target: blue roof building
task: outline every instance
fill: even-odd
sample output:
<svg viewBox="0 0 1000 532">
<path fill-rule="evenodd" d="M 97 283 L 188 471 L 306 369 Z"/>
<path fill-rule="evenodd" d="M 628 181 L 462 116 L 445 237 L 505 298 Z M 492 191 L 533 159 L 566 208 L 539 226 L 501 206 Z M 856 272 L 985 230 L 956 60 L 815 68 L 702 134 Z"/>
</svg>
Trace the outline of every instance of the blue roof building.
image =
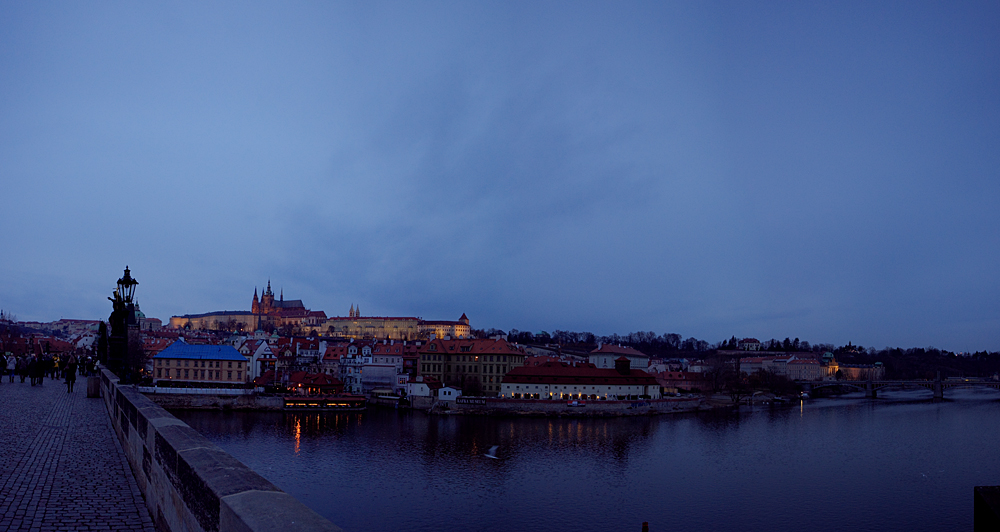
<svg viewBox="0 0 1000 532">
<path fill-rule="evenodd" d="M 204 383 L 231 385 L 240 384 L 249 381 L 249 361 L 231 345 L 191 345 L 180 339 L 153 357 L 154 373 L 154 383 L 164 380 L 189 382 L 193 384 Z"/>
<path fill-rule="evenodd" d="M 236 361 L 245 362 L 246 358 L 241 354 L 231 345 L 195 345 L 187 344 L 183 339 L 179 339 L 152 358 L 157 359 L 176 359 Z"/>
</svg>

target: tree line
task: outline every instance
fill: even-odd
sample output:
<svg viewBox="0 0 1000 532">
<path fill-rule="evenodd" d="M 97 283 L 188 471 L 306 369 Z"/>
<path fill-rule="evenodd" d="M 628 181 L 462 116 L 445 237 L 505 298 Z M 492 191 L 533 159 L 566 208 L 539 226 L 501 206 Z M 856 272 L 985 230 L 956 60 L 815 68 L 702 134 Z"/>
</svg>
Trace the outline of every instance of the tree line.
<svg viewBox="0 0 1000 532">
<path fill-rule="evenodd" d="M 881 349 L 857 346 L 850 342 L 842 346 L 826 343 L 814 343 L 787 336 L 784 340 L 772 339 L 761 341 L 761 350 L 772 352 L 801 353 L 833 353 L 839 364 L 869 364 L 882 363 L 885 367 L 887 379 L 933 379 L 939 371 L 943 377 L 992 377 L 1000 374 L 1000 352 L 981 351 L 970 354 L 961 354 L 932 347 L 922 348 L 885 347 Z M 493 328 L 485 330 L 474 330 L 473 335 L 483 338 L 506 334 L 508 341 L 526 345 L 558 344 L 565 352 L 586 352 L 597 348 L 597 344 L 612 344 L 630 347 L 656 358 L 676 358 L 687 357 L 708 358 L 720 351 L 737 350 L 739 340 L 735 335 L 726 340 L 712 343 L 692 337 L 685 339 L 678 333 L 658 334 L 652 331 L 637 331 L 625 335 L 613 334 L 601 336 L 592 333 L 556 330 L 551 333 L 544 331 L 536 333 L 514 329 L 507 332 Z"/>
</svg>

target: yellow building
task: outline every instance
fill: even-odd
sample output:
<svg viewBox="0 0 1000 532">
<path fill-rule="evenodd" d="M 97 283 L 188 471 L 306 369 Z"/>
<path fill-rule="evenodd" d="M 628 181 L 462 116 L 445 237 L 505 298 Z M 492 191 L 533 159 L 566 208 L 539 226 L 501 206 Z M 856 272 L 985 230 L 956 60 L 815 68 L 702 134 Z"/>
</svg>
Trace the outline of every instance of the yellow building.
<svg viewBox="0 0 1000 532">
<path fill-rule="evenodd" d="M 444 340 L 439 338 L 428 342 L 419 348 L 418 373 L 425 377 L 433 377 L 444 384 L 458 387 L 471 394 L 495 396 L 500 392 L 500 386 L 505 375 L 512 369 L 523 366 L 526 354 L 521 348 L 502 339 L 458 339 Z"/>
<path fill-rule="evenodd" d="M 333 317 L 327 319 L 322 329 L 325 335 L 357 339 L 413 340 L 418 338 L 418 324 L 420 320 L 414 317 Z"/>
<path fill-rule="evenodd" d="M 470 322 L 464 312 L 458 321 L 428 321 L 422 320 L 419 324 L 419 332 L 422 338 L 430 338 L 431 333 L 437 338 L 451 337 L 449 338 L 471 338 L 471 332 Z"/>
<path fill-rule="evenodd" d="M 372 339 L 405 340 L 428 339 L 432 333 L 438 339 L 446 337 L 457 338 L 469 338 L 471 334 L 470 321 L 464 313 L 458 321 L 428 321 L 413 317 L 362 317 L 360 311 L 352 305 L 348 317 L 329 317 L 321 329 L 324 335 L 358 339 Z"/>
<path fill-rule="evenodd" d="M 180 339 L 153 357 L 153 372 L 154 382 L 161 381 L 207 382 L 218 383 L 240 384 L 249 380 L 247 359 L 230 345 L 190 345 Z"/>
<path fill-rule="evenodd" d="M 172 316 L 169 321 L 169 328 L 196 330 L 212 330 L 238 328 L 247 331 L 252 331 L 256 328 L 258 317 L 250 312 L 242 311 L 220 311 L 211 313 L 176 316 Z"/>
</svg>

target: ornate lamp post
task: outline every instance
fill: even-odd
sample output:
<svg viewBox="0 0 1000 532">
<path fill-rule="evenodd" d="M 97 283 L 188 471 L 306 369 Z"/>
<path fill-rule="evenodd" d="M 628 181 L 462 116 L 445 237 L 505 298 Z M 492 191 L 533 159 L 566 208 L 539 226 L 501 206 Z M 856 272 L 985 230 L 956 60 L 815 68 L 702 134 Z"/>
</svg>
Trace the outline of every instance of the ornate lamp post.
<svg viewBox="0 0 1000 532">
<path fill-rule="evenodd" d="M 130 269 L 126 266 L 123 277 L 116 282 L 118 287 L 114 292 L 114 296 L 108 298 L 113 304 L 113 311 L 109 318 L 109 324 L 111 328 L 109 339 L 108 368 L 125 382 L 135 376 L 123 374 L 131 371 L 127 364 L 129 335 L 131 329 L 136 329 L 138 325 L 135 318 L 135 308 L 133 300 L 135 288 L 138 282 L 130 276 Z"/>
</svg>

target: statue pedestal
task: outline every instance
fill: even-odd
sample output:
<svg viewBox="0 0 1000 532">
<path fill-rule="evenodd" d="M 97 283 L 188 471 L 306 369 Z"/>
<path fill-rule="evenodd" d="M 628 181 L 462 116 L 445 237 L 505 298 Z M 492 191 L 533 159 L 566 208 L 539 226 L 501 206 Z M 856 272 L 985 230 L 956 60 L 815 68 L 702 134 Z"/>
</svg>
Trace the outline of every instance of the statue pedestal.
<svg viewBox="0 0 1000 532">
<path fill-rule="evenodd" d="M 100 382 L 101 376 L 91 376 L 87 378 L 87 398 L 100 398 Z"/>
</svg>

